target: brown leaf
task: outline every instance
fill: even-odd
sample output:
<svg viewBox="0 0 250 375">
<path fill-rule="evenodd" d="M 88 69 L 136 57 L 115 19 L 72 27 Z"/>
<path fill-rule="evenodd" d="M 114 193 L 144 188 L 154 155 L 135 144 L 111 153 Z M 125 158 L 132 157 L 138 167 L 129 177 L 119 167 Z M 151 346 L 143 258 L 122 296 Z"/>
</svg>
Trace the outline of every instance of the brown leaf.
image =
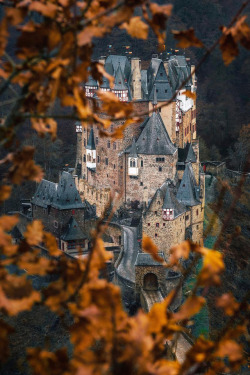
<svg viewBox="0 0 250 375">
<path fill-rule="evenodd" d="M 2 362 L 6 361 L 8 356 L 9 356 L 9 335 L 14 332 L 14 329 L 1 319 L 0 320 L 0 359 Z"/>
<path fill-rule="evenodd" d="M 193 46 L 198 47 L 203 47 L 203 43 L 195 36 L 194 29 L 192 28 L 189 29 L 184 31 L 174 31 L 173 29 L 172 33 L 174 34 L 174 38 L 178 40 L 178 42 L 177 46 L 181 48 L 188 48 Z"/>
<path fill-rule="evenodd" d="M 47 133 L 51 135 L 51 139 L 54 140 L 56 139 L 57 131 L 57 124 L 55 120 L 51 118 L 41 119 L 43 118 L 32 118 L 31 120 L 33 130 L 34 129 L 38 132 L 39 136 L 43 136 Z"/>
<path fill-rule="evenodd" d="M 44 232 L 44 241 L 47 248 L 52 256 L 57 256 L 55 257 L 62 255 L 62 251 L 59 249 L 58 248 L 57 242 L 55 237 L 50 233 L 46 232 Z"/>
<path fill-rule="evenodd" d="M 236 342 L 232 340 L 228 339 L 226 340 L 224 340 L 220 341 L 218 349 L 215 354 L 217 356 L 222 357 L 220 358 L 228 357 L 230 362 L 236 362 L 241 361 L 243 357 L 243 353 L 242 346 L 240 345 Z"/>
<path fill-rule="evenodd" d="M 161 29 L 165 29 L 167 19 L 171 16 L 173 5 L 171 4 L 163 5 L 159 5 L 155 3 L 150 2 L 149 7 L 152 14 L 152 23 L 161 28 Z"/>
<path fill-rule="evenodd" d="M 222 36 L 220 40 L 220 47 L 222 54 L 223 60 L 225 64 L 225 65 L 229 65 L 234 59 L 234 58 L 238 56 L 239 52 L 239 50 L 238 46 L 233 37 L 231 33 L 229 33 L 227 34 Z"/>
<path fill-rule="evenodd" d="M 27 242 L 30 246 L 37 245 L 41 243 L 43 238 L 43 226 L 42 222 L 38 220 L 34 220 L 31 224 L 28 225 L 25 234 L 24 232 L 24 236 Z"/>
<path fill-rule="evenodd" d="M 188 259 L 190 251 L 190 243 L 189 241 L 185 241 L 181 243 L 172 247 L 170 250 L 169 264 L 172 266 L 178 263 L 181 258 Z"/>
<path fill-rule="evenodd" d="M 123 23 L 120 27 L 121 29 L 125 29 L 130 36 L 136 38 L 145 39 L 143 40 L 147 39 L 148 35 L 148 25 L 146 24 L 142 21 L 140 16 L 135 16 L 137 17 L 132 17 L 129 22 L 130 23 Z"/>
<path fill-rule="evenodd" d="M 190 296 L 192 297 L 188 297 L 184 304 L 180 307 L 180 309 L 178 312 L 174 314 L 174 319 L 178 321 L 180 320 L 184 320 L 188 319 L 192 316 L 198 313 L 206 302 L 205 298 L 204 298 L 200 296 Z"/>
<path fill-rule="evenodd" d="M 11 216 L 4 215 L 0 217 L 0 226 L 1 230 L 5 231 L 9 231 L 17 224 L 19 220 L 18 216 L 15 215 Z"/>
<path fill-rule="evenodd" d="M 145 252 L 149 253 L 152 257 L 152 258 L 158 262 L 163 263 L 164 261 L 164 259 L 159 256 L 158 253 L 159 249 L 158 248 L 155 244 L 151 238 L 146 235 L 143 235 L 142 244 L 142 248 Z"/>
<path fill-rule="evenodd" d="M 184 95 L 194 100 L 196 99 L 196 93 L 194 92 L 189 91 L 191 90 L 185 90 L 187 91 L 183 92 L 183 96 Z"/>
<path fill-rule="evenodd" d="M 7 185 L 2 185 L 0 188 L 0 201 L 2 202 L 6 200 L 10 197 L 12 189 L 11 186 Z"/>
<path fill-rule="evenodd" d="M 238 310 L 239 304 L 231 293 L 226 293 L 224 294 L 218 298 L 216 303 L 217 307 L 219 307 L 223 309 L 226 315 L 233 316 L 236 311 Z"/>
<path fill-rule="evenodd" d="M 46 4 L 45 4 L 40 1 L 35 1 L 33 0 L 29 6 L 29 10 L 32 11 L 38 12 L 49 18 L 54 18 L 56 15 L 57 10 L 57 6 L 51 2 L 46 2 Z"/>
</svg>

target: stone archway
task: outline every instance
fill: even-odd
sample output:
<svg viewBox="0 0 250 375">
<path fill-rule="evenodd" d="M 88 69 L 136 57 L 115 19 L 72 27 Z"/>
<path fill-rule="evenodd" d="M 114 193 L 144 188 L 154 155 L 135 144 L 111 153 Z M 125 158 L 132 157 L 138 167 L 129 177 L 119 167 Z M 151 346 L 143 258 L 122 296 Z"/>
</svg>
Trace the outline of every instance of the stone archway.
<svg viewBox="0 0 250 375">
<path fill-rule="evenodd" d="M 143 282 L 143 289 L 148 290 L 158 290 L 158 280 L 157 276 L 153 273 L 148 273 L 144 275 Z"/>
</svg>

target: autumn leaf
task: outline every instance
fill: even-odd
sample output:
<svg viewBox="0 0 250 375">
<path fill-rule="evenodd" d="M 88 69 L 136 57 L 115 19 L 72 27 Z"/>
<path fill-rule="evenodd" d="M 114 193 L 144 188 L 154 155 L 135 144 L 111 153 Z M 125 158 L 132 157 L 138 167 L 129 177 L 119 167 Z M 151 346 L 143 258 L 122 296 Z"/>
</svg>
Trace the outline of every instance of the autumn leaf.
<svg viewBox="0 0 250 375">
<path fill-rule="evenodd" d="M 5 320 L 0 319 L 0 359 L 2 362 L 6 361 L 9 355 L 9 335 L 14 332 L 14 329 L 4 321 Z"/>
<path fill-rule="evenodd" d="M 46 232 L 44 232 L 44 241 L 46 246 L 49 251 L 49 253 L 53 256 L 60 256 L 62 255 L 62 251 L 59 249 L 58 248 L 57 242 L 55 237 L 50 233 Z"/>
<path fill-rule="evenodd" d="M 181 48 L 188 48 L 193 46 L 196 47 L 203 47 L 203 43 L 195 36 L 194 30 L 195 29 L 191 28 L 185 31 L 174 31 L 173 29 L 172 33 L 174 34 L 174 37 L 178 42 L 177 46 Z"/>
<path fill-rule="evenodd" d="M 228 357 L 229 361 L 232 362 L 237 362 L 242 360 L 243 356 L 242 346 L 240 345 L 236 342 L 232 340 L 228 339 L 224 340 L 221 340 L 219 344 L 218 348 L 215 353 L 215 356 L 224 357 Z"/>
<path fill-rule="evenodd" d="M 146 24 L 142 21 L 140 16 L 135 16 L 137 17 L 132 17 L 128 23 L 123 23 L 120 27 L 121 29 L 125 29 L 130 36 L 136 38 L 145 39 L 143 40 L 147 39 L 148 33 L 148 25 Z"/>
<path fill-rule="evenodd" d="M 194 92 L 189 91 L 191 90 L 187 90 L 183 92 L 183 96 L 184 94 L 185 96 L 190 98 L 194 100 L 196 99 L 196 93 Z"/>
<path fill-rule="evenodd" d="M 159 256 L 158 253 L 159 249 L 158 248 L 155 244 L 151 238 L 146 235 L 143 235 L 142 244 L 142 248 L 145 252 L 149 253 L 152 257 L 152 258 L 158 262 L 163 263 L 164 261 L 164 259 Z"/>
<path fill-rule="evenodd" d="M 3 214 L 0 218 L 0 229 L 3 231 L 9 231 L 18 223 L 19 219 L 17 215 L 10 216 L 4 215 Z"/>
<path fill-rule="evenodd" d="M 205 298 L 200 296 L 191 296 L 187 298 L 187 299 L 184 303 L 180 308 L 180 310 L 176 313 L 173 315 L 174 319 L 178 321 L 180 320 L 184 320 L 188 319 L 192 316 L 198 313 L 206 302 Z"/>
<path fill-rule="evenodd" d="M 234 58 L 238 56 L 239 52 L 239 49 L 237 44 L 231 33 L 230 33 L 222 36 L 220 40 L 220 47 L 225 65 L 229 65 L 234 59 Z"/>
<path fill-rule="evenodd" d="M 218 296 L 216 303 L 217 307 L 221 308 L 224 310 L 225 314 L 229 316 L 233 316 L 236 311 L 237 311 L 239 307 L 239 303 L 235 300 L 234 296 L 230 293 L 226 293 L 219 297 Z"/>
<path fill-rule="evenodd" d="M 35 151 L 34 147 L 28 146 L 24 146 L 21 150 L 16 152 L 17 153 L 12 153 L 8 154 L 6 158 L 0 161 L 0 164 L 11 162 L 12 166 L 9 168 L 8 177 L 13 184 L 19 184 L 25 180 L 32 180 L 38 182 L 40 182 L 43 177 L 43 173 L 41 168 L 34 163 L 33 159 L 34 151 Z"/>
<path fill-rule="evenodd" d="M 190 251 L 190 243 L 189 241 L 185 241 L 181 243 L 172 247 L 170 250 L 169 262 L 170 266 L 172 266 L 178 263 L 181 258 L 188 259 Z"/>
<path fill-rule="evenodd" d="M 0 201 L 2 202 L 6 200 L 10 197 L 12 189 L 11 186 L 7 185 L 2 185 L 0 188 Z"/>
<path fill-rule="evenodd" d="M 44 119 L 40 118 L 31 118 L 32 128 L 36 130 L 40 136 L 44 136 L 47 133 L 51 135 L 51 139 L 54 140 L 56 139 L 57 129 L 57 124 L 55 120 L 51 118 Z"/>
<path fill-rule="evenodd" d="M 43 226 L 42 222 L 38 220 L 34 220 L 32 223 L 27 225 L 27 228 L 25 234 L 24 232 L 24 236 L 27 242 L 30 246 L 37 245 L 38 245 L 42 242 L 43 236 Z"/>
<path fill-rule="evenodd" d="M 152 23 L 158 26 L 162 29 L 164 29 L 166 25 L 166 20 L 171 16 L 173 5 L 171 4 L 163 5 L 159 5 L 156 3 L 154 3 L 150 2 L 149 7 L 152 14 Z"/>
<path fill-rule="evenodd" d="M 30 5 L 29 6 L 29 10 L 31 11 L 35 11 L 40 13 L 47 17 L 52 18 L 54 18 L 56 14 L 57 10 L 57 6 L 51 2 L 46 2 L 46 4 L 45 4 L 40 1 L 32 1 Z"/>
<path fill-rule="evenodd" d="M 200 251 L 203 256 L 203 266 L 199 275 L 198 276 L 198 283 L 203 286 L 216 285 L 220 283 L 220 280 L 219 275 L 224 271 L 225 267 L 223 260 L 223 257 L 221 253 L 217 251 L 204 248 L 200 248 L 199 253 Z"/>
</svg>

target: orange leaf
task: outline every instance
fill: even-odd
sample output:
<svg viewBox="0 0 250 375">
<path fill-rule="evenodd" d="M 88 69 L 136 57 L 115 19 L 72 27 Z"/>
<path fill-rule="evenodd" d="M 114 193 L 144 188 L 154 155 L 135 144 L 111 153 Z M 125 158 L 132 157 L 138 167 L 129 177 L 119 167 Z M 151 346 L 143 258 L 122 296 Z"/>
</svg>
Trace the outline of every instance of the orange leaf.
<svg viewBox="0 0 250 375">
<path fill-rule="evenodd" d="M 188 48 L 193 46 L 198 47 L 203 47 L 203 43 L 195 36 L 194 29 L 192 28 L 189 29 L 184 31 L 174 31 L 173 29 L 172 33 L 174 34 L 174 38 L 178 40 L 178 42 L 177 46 L 181 48 Z"/>
<path fill-rule="evenodd" d="M 6 200 L 10 197 L 11 191 L 12 190 L 11 186 L 7 185 L 4 185 L 0 187 L 0 201 L 2 202 Z"/>
<path fill-rule="evenodd" d="M 181 258 L 188 259 L 190 250 L 190 245 L 189 241 L 185 241 L 181 243 L 172 247 L 170 250 L 169 264 L 172 266 L 173 265 L 177 264 L 178 262 Z"/>
<path fill-rule="evenodd" d="M 239 305 L 238 301 L 237 303 L 234 297 L 231 293 L 225 293 L 217 299 L 217 301 L 216 305 L 224 310 L 225 314 L 230 316 L 234 315 L 235 311 L 237 311 L 239 306 Z"/>
<path fill-rule="evenodd" d="M 31 118 L 32 128 L 36 130 L 38 132 L 39 136 L 43 136 L 47 133 L 51 135 L 51 139 L 54 140 L 56 139 L 57 129 L 57 124 L 55 120 L 51 118 L 44 119 L 38 118 Z"/>
<path fill-rule="evenodd" d="M 215 355 L 221 357 L 221 358 L 228 357 L 231 363 L 232 362 L 237 362 L 243 359 L 243 353 L 242 346 L 240 345 L 236 342 L 232 340 L 228 339 L 226 340 L 224 340 L 220 341 L 218 349 L 215 353 Z"/>
<path fill-rule="evenodd" d="M 122 29 L 126 29 L 127 33 L 132 37 L 143 39 L 147 39 L 148 35 L 148 25 L 146 24 L 142 21 L 140 16 L 135 16 L 137 17 L 132 17 L 129 22 L 130 23 L 124 23 L 119 27 Z"/>
<path fill-rule="evenodd" d="M 35 11 L 40 13 L 47 17 L 52 18 L 53 18 L 56 16 L 57 6 L 54 4 L 50 2 L 48 2 L 45 4 L 39 1 L 32 1 L 30 5 L 29 6 L 29 10 L 31 11 Z"/>
<path fill-rule="evenodd" d="M 189 91 L 191 90 L 185 90 L 187 91 L 183 92 L 183 96 L 184 95 L 194 100 L 196 99 L 196 93 L 194 92 Z"/>
<path fill-rule="evenodd" d="M 28 244 L 32 246 L 35 245 L 37 245 L 41 243 L 43 238 L 43 226 L 42 222 L 38 220 L 34 220 L 31 224 L 28 225 L 25 234 L 24 232 L 24 236 Z"/>
<path fill-rule="evenodd" d="M 164 261 L 164 259 L 159 256 L 158 253 L 158 248 L 155 244 L 151 238 L 146 235 L 143 235 L 142 243 L 142 247 L 145 252 L 149 253 L 152 257 L 152 258 L 158 262 L 163 263 Z"/>
<path fill-rule="evenodd" d="M 192 297 L 188 297 L 184 304 L 180 307 L 180 310 L 176 313 L 174 315 L 174 319 L 178 321 L 179 320 L 184 320 L 188 319 L 192 316 L 198 313 L 202 307 L 205 303 L 206 299 L 200 296 L 190 296 Z"/>
<path fill-rule="evenodd" d="M 44 232 L 44 241 L 47 248 L 52 256 L 57 256 L 55 257 L 62 255 L 62 251 L 59 249 L 58 248 L 57 242 L 55 237 L 50 233 L 46 232 Z"/>
</svg>

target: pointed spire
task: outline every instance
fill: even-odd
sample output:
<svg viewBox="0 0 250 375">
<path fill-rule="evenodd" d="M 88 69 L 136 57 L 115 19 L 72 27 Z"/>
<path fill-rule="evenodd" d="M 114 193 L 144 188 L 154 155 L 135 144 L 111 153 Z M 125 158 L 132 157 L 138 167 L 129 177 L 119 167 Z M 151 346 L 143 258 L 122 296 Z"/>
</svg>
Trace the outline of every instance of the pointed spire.
<svg viewBox="0 0 250 375">
<path fill-rule="evenodd" d="M 166 192 L 163 204 L 163 209 L 173 209 L 174 207 L 174 203 L 172 199 L 170 191 L 169 186 L 167 186 Z"/>
<path fill-rule="evenodd" d="M 121 68 L 120 61 L 118 63 L 118 67 L 115 74 L 115 81 L 114 90 L 127 90 L 127 86 L 125 82 Z"/>
<path fill-rule="evenodd" d="M 138 156 L 136 146 L 135 140 L 133 137 L 133 140 L 131 148 L 129 155 L 129 157 L 137 158 Z"/>
<path fill-rule="evenodd" d="M 155 111 L 157 110 L 157 106 L 158 102 L 157 97 L 156 84 L 154 84 L 153 100 L 152 102 L 154 110 Z"/>
<path fill-rule="evenodd" d="M 91 128 L 87 144 L 86 148 L 91 150 L 95 150 L 96 149 L 94 137 L 94 133 L 93 128 Z"/>
<path fill-rule="evenodd" d="M 188 206 L 192 206 L 196 205 L 200 203 L 197 199 L 197 194 L 196 192 L 198 187 L 195 184 L 195 179 L 191 163 L 187 163 L 185 169 L 177 194 L 177 199 L 181 202 Z"/>
<path fill-rule="evenodd" d="M 191 143 L 188 143 L 187 146 L 188 150 L 186 160 L 186 162 L 196 162 L 196 157 Z"/>
</svg>

